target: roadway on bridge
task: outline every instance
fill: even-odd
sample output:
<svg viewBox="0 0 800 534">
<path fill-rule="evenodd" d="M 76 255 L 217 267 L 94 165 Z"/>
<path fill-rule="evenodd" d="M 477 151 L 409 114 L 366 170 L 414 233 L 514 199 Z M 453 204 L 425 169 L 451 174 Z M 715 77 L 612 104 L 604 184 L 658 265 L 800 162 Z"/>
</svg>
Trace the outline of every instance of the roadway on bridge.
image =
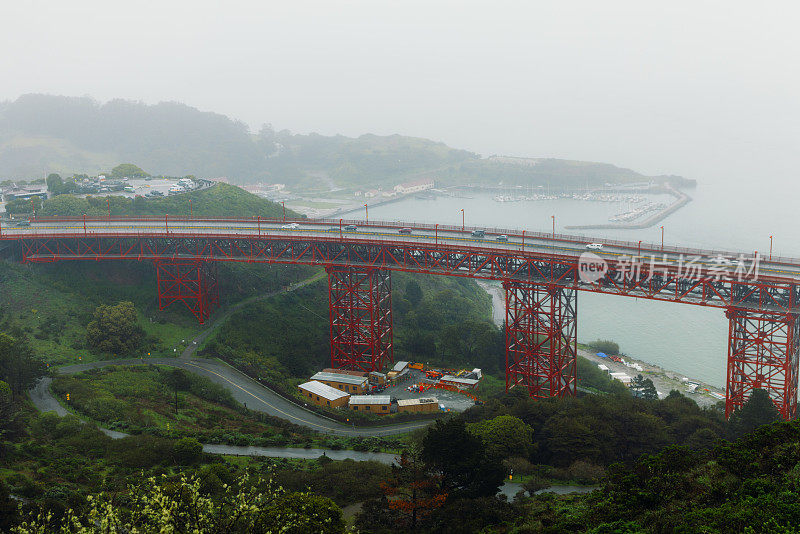
<svg viewBox="0 0 800 534">
<path fill-rule="evenodd" d="M 486 229 L 484 237 L 472 235 L 471 228 L 463 230 L 445 227 L 413 225 L 406 228 L 406 233 L 400 233 L 404 223 L 371 222 L 367 223 L 338 224 L 331 221 L 303 220 L 288 222 L 273 219 L 209 220 L 165 219 L 103 220 L 44 220 L 32 222 L 30 226 L 3 227 L 0 231 L 0 239 L 17 239 L 25 237 L 69 237 L 119 235 L 163 237 L 167 234 L 174 237 L 277 237 L 368 242 L 373 241 L 488 249 L 513 253 L 526 252 L 579 257 L 584 252 L 590 251 L 606 259 L 643 256 L 646 263 L 653 257 L 656 262 L 677 265 L 695 259 L 693 265 L 734 275 L 739 258 L 746 258 L 745 267 L 750 268 L 754 253 L 678 248 L 667 246 L 662 249 L 657 245 L 605 241 L 595 238 L 556 235 L 554 240 L 549 234 L 537 232 L 527 233 L 516 230 Z M 800 258 L 777 258 L 773 261 L 761 253 L 759 273 L 766 276 L 796 280 L 800 279 Z M 599 243 L 603 245 L 601 249 L 586 249 L 589 243 Z"/>
</svg>

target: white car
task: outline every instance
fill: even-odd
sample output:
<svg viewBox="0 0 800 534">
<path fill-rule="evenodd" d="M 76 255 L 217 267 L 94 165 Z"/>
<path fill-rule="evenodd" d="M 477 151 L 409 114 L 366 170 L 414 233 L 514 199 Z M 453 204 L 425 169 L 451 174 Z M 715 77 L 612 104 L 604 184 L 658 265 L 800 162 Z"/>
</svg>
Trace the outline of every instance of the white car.
<svg viewBox="0 0 800 534">
<path fill-rule="evenodd" d="M 714 264 L 721 265 L 732 265 L 736 263 L 732 260 L 727 258 L 721 255 L 719 255 L 715 257 L 710 259 L 709 261 Z"/>
<path fill-rule="evenodd" d="M 603 248 L 603 244 L 601 243 L 590 243 L 586 245 L 586 249 L 598 250 L 602 250 Z"/>
<path fill-rule="evenodd" d="M 299 228 L 299 224 L 297 223 L 288 223 L 290 224 L 285 224 L 280 227 L 283 229 L 295 229 Z"/>
</svg>

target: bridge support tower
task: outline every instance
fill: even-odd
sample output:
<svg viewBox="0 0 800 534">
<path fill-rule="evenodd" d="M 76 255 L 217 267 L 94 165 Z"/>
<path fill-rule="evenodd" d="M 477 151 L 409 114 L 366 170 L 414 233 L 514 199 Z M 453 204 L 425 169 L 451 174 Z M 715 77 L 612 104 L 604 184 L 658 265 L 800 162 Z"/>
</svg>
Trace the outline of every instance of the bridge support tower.
<svg viewBox="0 0 800 534">
<path fill-rule="evenodd" d="M 800 352 L 800 315 L 788 313 L 775 313 L 736 308 L 730 308 L 726 312 L 729 322 L 729 337 L 726 392 L 726 418 L 748 400 L 753 390 L 759 388 L 767 391 L 782 417 L 787 420 L 794 418 L 797 413 L 798 371 L 798 356 Z"/>
<path fill-rule="evenodd" d="M 175 302 L 182 302 L 198 319 L 202 325 L 209 316 L 212 308 L 219 305 L 219 295 L 215 263 L 198 260 L 157 260 L 156 263 L 159 309 L 163 310 Z"/>
<path fill-rule="evenodd" d="M 519 386 L 526 388 L 532 398 L 541 398 L 575 396 L 576 391 L 577 321 L 577 292 L 573 289 L 560 287 L 550 284 L 539 284 L 522 281 L 511 280 L 504 282 L 506 301 L 506 390 Z"/>
<path fill-rule="evenodd" d="M 329 266 L 327 269 L 329 284 L 330 337 L 331 347 L 331 364 L 333 368 L 361 371 L 377 371 L 393 361 L 393 339 L 391 301 L 391 279 L 389 270 L 374 268 Z"/>
</svg>

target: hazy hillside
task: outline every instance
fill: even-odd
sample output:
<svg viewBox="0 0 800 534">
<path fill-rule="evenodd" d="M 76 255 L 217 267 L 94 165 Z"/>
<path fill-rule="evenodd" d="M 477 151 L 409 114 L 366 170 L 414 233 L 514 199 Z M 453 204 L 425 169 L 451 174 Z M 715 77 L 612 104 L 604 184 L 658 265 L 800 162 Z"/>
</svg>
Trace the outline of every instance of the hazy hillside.
<svg viewBox="0 0 800 534">
<path fill-rule="evenodd" d="M 219 114 L 203 112 L 185 105 L 176 103 L 162 103 L 152 106 L 128 101 L 114 100 L 102 105 L 89 98 L 76 98 L 42 95 L 26 95 L 0 108 L 0 174 L 12 178 L 41 177 L 44 171 L 89 173 L 103 171 L 122 161 L 133 161 L 142 166 L 165 174 L 179 176 L 190 174 L 207 177 L 228 176 L 239 179 L 257 176 L 263 169 L 264 158 L 250 136 L 247 126 Z"/>
<path fill-rule="evenodd" d="M 356 189 L 391 187 L 401 182 L 422 178 L 433 178 L 440 184 L 481 184 L 574 186 L 597 185 L 607 182 L 636 182 L 650 179 L 638 173 L 608 164 L 550 159 L 496 157 L 486 158 L 427 139 L 396 135 L 380 136 L 368 134 L 355 138 L 341 136 L 297 135 L 285 130 L 276 133 L 269 125 L 252 135 L 245 124 L 216 113 L 204 112 L 179 103 L 160 103 L 155 105 L 119 100 L 101 104 L 87 97 L 80 98 L 42 95 L 25 95 L 13 102 L 0 103 L 0 178 L 26 179 L 39 178 L 52 171 L 63 174 L 103 172 L 121 162 L 132 162 L 155 173 L 176 176 L 190 174 L 207 178 L 225 176 L 239 183 L 267 182 L 284 183 L 294 189 L 328 191 L 335 188 Z M 673 181 L 681 181 L 681 177 L 667 177 Z"/>
</svg>

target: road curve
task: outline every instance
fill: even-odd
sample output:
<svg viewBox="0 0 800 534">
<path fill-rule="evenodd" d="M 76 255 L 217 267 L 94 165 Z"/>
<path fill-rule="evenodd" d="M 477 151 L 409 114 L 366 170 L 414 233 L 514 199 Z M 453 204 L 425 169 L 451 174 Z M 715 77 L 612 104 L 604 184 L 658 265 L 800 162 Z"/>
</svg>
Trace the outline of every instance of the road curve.
<svg viewBox="0 0 800 534">
<path fill-rule="evenodd" d="M 181 368 L 205 377 L 227 389 L 237 401 L 245 405 L 249 409 L 271 415 L 318 432 L 335 435 L 355 437 L 375 437 L 395 435 L 426 427 L 431 424 L 431 420 L 410 422 L 368 427 L 352 427 L 312 412 L 288 400 L 231 367 L 216 361 L 204 359 L 162 358 L 129 358 L 92 362 L 61 367 L 55 371 L 60 374 L 73 374 L 83 371 L 115 365 L 142 365 L 147 364 L 164 365 Z M 55 411 L 60 415 L 65 415 L 66 411 L 49 392 L 49 378 L 40 381 L 29 393 L 34 404 L 41 411 Z"/>
</svg>

